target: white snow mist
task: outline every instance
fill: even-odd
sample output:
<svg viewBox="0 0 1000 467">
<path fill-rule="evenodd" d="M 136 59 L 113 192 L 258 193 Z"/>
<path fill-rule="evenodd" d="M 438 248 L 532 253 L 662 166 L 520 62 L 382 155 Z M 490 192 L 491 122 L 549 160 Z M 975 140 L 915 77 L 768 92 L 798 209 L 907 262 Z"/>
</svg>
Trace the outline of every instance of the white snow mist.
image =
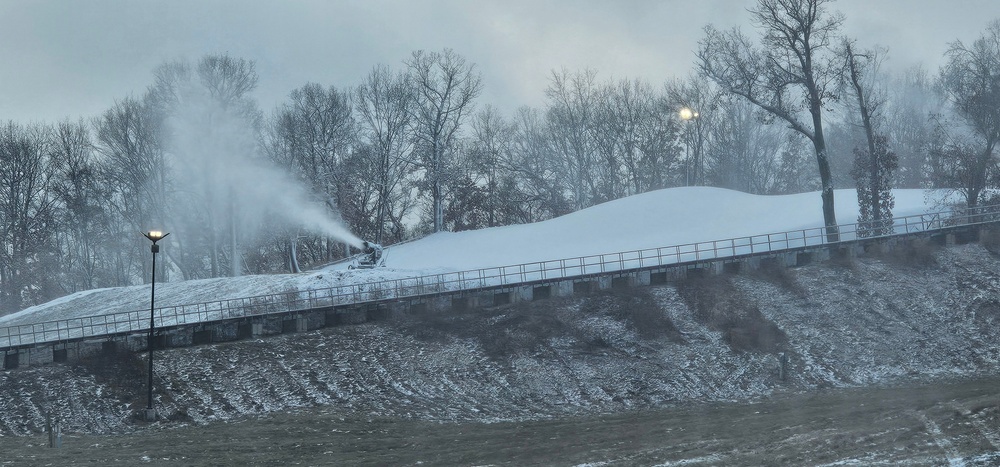
<svg viewBox="0 0 1000 467">
<path fill-rule="evenodd" d="M 169 123 L 172 133 L 172 150 L 177 166 L 178 192 L 185 193 L 197 213 L 175 212 L 175 221 L 186 221 L 193 234 L 199 229 L 210 229 L 209 235 L 229 239 L 235 250 L 238 237 L 240 243 L 251 240 L 265 225 L 273 229 L 278 224 L 292 235 L 299 228 L 334 239 L 357 248 L 362 248 L 362 241 L 335 219 L 336 215 L 325 208 L 322 201 L 309 193 L 287 173 L 259 155 L 249 118 L 224 106 L 205 95 L 194 92 L 179 103 Z"/>
</svg>

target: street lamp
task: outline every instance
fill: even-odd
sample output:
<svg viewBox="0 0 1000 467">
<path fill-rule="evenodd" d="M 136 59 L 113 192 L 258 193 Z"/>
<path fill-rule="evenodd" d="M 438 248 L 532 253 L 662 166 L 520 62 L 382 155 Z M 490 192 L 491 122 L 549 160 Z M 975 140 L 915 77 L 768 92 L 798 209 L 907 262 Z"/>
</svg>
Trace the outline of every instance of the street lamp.
<svg viewBox="0 0 1000 467">
<path fill-rule="evenodd" d="M 151 248 L 152 256 L 152 271 L 151 288 L 150 311 L 150 323 L 147 344 L 149 356 L 148 359 L 148 380 L 147 407 L 145 413 L 145 419 L 148 421 L 154 421 L 156 417 L 153 407 L 153 397 L 152 393 L 153 379 L 153 355 L 155 291 L 156 255 L 159 251 L 158 241 L 170 234 L 157 231 L 150 231 L 142 234 L 152 242 Z"/>
<path fill-rule="evenodd" d="M 690 159 L 690 136 L 689 129 L 685 128 L 685 144 L 686 186 L 691 186 L 691 171 L 692 169 Z M 678 113 L 680 118 L 686 122 L 698 119 L 700 114 L 696 111 L 688 107 L 682 107 Z M 697 167 L 693 168 L 696 172 Z"/>
</svg>

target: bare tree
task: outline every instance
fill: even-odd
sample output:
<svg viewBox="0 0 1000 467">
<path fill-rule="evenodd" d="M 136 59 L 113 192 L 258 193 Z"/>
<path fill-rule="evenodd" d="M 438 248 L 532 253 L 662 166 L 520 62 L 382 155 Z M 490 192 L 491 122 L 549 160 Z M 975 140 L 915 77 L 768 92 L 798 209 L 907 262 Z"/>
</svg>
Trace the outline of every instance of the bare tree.
<svg viewBox="0 0 1000 467">
<path fill-rule="evenodd" d="M 514 147 L 517 134 L 517 126 L 503 117 L 494 107 L 488 106 L 474 115 L 472 130 L 462 161 L 464 176 L 450 204 L 457 209 L 450 209 L 446 216 L 446 222 L 456 230 L 462 230 L 530 222 L 530 205 L 535 196 L 523 190 L 526 186 L 521 178 L 521 161 L 516 157 Z"/>
<path fill-rule="evenodd" d="M 515 172 L 513 176 L 518 180 L 518 191 L 524 193 L 526 197 L 520 205 L 524 213 L 524 222 L 532 222 L 548 219 L 572 212 L 572 201 L 566 197 L 571 185 L 563 175 L 562 165 L 552 142 L 553 136 L 546 124 L 546 119 L 538 109 L 522 107 L 517 111 L 512 123 L 515 131 L 511 145 L 511 170 Z"/>
<path fill-rule="evenodd" d="M 559 73 L 553 72 L 550 85 L 546 90 L 546 95 L 549 101 L 546 113 L 546 121 L 551 143 L 556 156 L 559 160 L 567 184 L 570 188 L 575 211 L 591 206 L 598 189 L 592 168 L 595 164 L 596 153 L 594 133 L 597 87 L 595 81 L 596 72 L 588 70 L 570 75 L 566 70 Z"/>
<path fill-rule="evenodd" d="M 754 106 L 742 98 L 733 96 L 719 99 L 711 117 L 711 124 L 707 131 L 705 155 L 707 165 L 706 180 L 710 185 L 757 194 L 772 194 L 782 190 L 778 186 L 781 161 L 779 156 L 782 152 L 787 130 L 762 124 L 757 117 Z"/>
<path fill-rule="evenodd" d="M 755 26 L 763 31 L 762 48 L 755 47 L 749 39 L 737 30 L 722 33 L 711 26 L 705 28 L 706 37 L 700 41 L 698 55 L 700 71 L 728 92 L 742 96 L 811 141 L 814 149 L 822 187 L 823 212 L 828 242 L 840 241 L 834 206 L 834 193 L 823 130 L 823 105 L 835 97 L 827 90 L 837 77 L 837 70 L 830 62 L 831 57 L 826 54 L 843 21 L 841 14 L 828 14 L 825 7 L 831 0 L 760 0 L 751 13 Z M 800 118 L 805 114 L 808 120 Z"/>
<path fill-rule="evenodd" d="M 144 277 L 147 255 L 139 255 L 142 238 L 137 233 L 164 225 L 167 218 L 168 175 L 164 152 L 159 142 L 159 125 L 152 109 L 140 100 L 130 97 L 117 102 L 94 122 L 96 137 L 95 147 L 100 157 L 98 165 L 102 181 L 112 188 L 107 204 L 116 216 L 121 219 L 113 233 L 116 238 L 127 239 L 116 252 L 115 285 L 130 285 L 134 276 Z M 184 262 L 178 262 L 178 267 L 185 273 Z"/>
<path fill-rule="evenodd" d="M 55 271 L 42 269 L 40 261 L 46 249 L 50 247 L 54 232 L 55 203 L 49 189 L 50 178 L 49 159 L 50 129 L 39 125 L 21 126 L 11 121 L 0 127 L 0 314 L 17 311 L 38 292 L 40 278 L 55 276 Z M 52 298 L 43 292 L 42 301 Z"/>
<path fill-rule="evenodd" d="M 664 148 L 649 140 L 662 137 L 656 126 L 664 121 L 659 118 L 657 105 L 659 97 L 648 83 L 640 80 L 623 80 L 605 84 L 599 91 L 594 129 L 596 146 L 605 166 L 601 173 L 602 199 L 614 199 L 650 190 L 656 177 L 656 167 L 648 163 L 650 158 L 660 159 Z"/>
<path fill-rule="evenodd" d="M 385 242 L 386 230 L 392 231 L 393 240 L 400 240 L 403 234 L 402 217 L 408 209 L 403 190 L 407 177 L 414 168 L 412 123 L 415 116 L 416 97 L 404 74 L 392 72 L 384 66 L 378 66 L 371 71 L 364 82 L 356 91 L 355 106 L 359 121 L 359 138 L 362 145 L 352 157 L 352 165 L 358 172 L 351 202 L 360 215 L 355 224 L 379 243 Z M 367 226 L 362 224 L 367 219 Z"/>
<path fill-rule="evenodd" d="M 595 163 L 589 167 L 595 179 L 595 188 L 592 202 L 596 204 L 625 196 L 629 187 L 625 180 L 626 162 L 623 145 L 634 147 L 637 125 L 635 100 L 626 94 L 632 89 L 621 93 L 615 84 L 609 82 L 596 88 L 592 112 L 592 124 L 588 127 L 594 146 Z M 634 151 L 629 156 L 634 158 Z"/>
<path fill-rule="evenodd" d="M 983 35 L 970 45 L 957 41 L 951 44 L 946 54 L 948 61 L 941 71 L 940 84 L 958 116 L 970 130 L 973 140 L 953 145 L 959 154 L 971 151 L 971 153 L 954 159 L 964 174 L 964 187 L 968 208 L 974 208 L 979 204 L 981 195 L 988 186 L 990 175 L 996 172 L 997 164 L 994 152 L 1000 139 L 1000 20 L 993 21 Z M 944 151 L 944 155 L 955 154 L 955 151 Z"/>
<path fill-rule="evenodd" d="M 100 287 L 117 285 L 110 281 L 106 261 L 113 256 L 109 247 L 118 242 L 110 242 L 108 233 L 109 219 L 105 204 L 110 195 L 110 188 L 100 183 L 89 126 L 82 121 L 75 123 L 66 120 L 58 124 L 53 135 L 54 139 L 50 155 L 53 181 L 51 189 L 59 205 L 59 231 L 58 236 L 64 292 L 68 293 Z"/>
<path fill-rule="evenodd" d="M 202 84 L 208 91 L 209 96 L 220 106 L 223 112 L 229 113 L 247 127 L 247 131 L 256 132 L 259 128 L 261 118 L 255 102 L 248 94 L 257 87 L 258 78 L 253 61 L 240 58 L 234 58 L 227 55 L 207 55 L 198 62 L 198 75 Z M 234 182 L 230 181 L 225 197 L 225 214 L 228 219 L 229 261 L 229 276 L 234 277 L 242 274 L 242 265 L 238 224 L 239 206 L 239 198 L 235 189 Z"/>
<path fill-rule="evenodd" d="M 677 144 L 684 124 L 678 121 L 678 111 L 667 95 L 653 93 L 646 116 L 641 121 L 638 129 L 639 157 L 636 170 L 642 187 L 641 192 L 664 188 L 673 185 L 674 179 L 681 172 L 682 154 Z"/>
<path fill-rule="evenodd" d="M 892 173 L 898 165 L 898 157 L 889 149 L 887 137 L 879 132 L 883 117 L 883 109 L 886 97 L 884 90 L 876 83 L 884 51 L 877 49 L 857 51 L 852 41 L 845 39 L 843 43 L 843 51 L 845 63 L 843 80 L 845 88 L 856 104 L 855 109 L 861 121 L 867 145 L 864 149 L 855 148 L 856 155 L 852 175 L 857 183 L 857 193 L 859 204 L 859 235 L 870 236 L 889 234 L 892 230 L 892 210 L 894 198 L 891 192 Z"/>
<path fill-rule="evenodd" d="M 959 123 L 940 115 L 936 115 L 933 133 L 929 150 L 931 166 L 931 186 L 939 188 L 954 190 L 965 196 L 967 208 L 972 209 L 979 205 L 977 200 L 987 197 L 990 191 L 986 181 L 997 173 L 997 163 L 992 157 L 984 159 L 980 140 Z"/>
<path fill-rule="evenodd" d="M 899 166 L 895 174 L 895 185 L 901 188 L 920 188 L 925 187 L 930 169 L 927 155 L 933 128 L 930 116 L 943 107 L 940 94 L 934 91 L 934 84 L 927 71 L 920 67 L 914 67 L 904 71 L 893 78 L 889 87 L 889 97 L 886 102 L 885 123 L 885 132 L 898 156 Z"/>
<path fill-rule="evenodd" d="M 266 149 L 273 161 L 289 169 L 298 180 L 305 184 L 326 208 L 331 217 L 339 216 L 338 189 L 347 183 L 342 165 L 344 160 L 353 150 L 356 129 L 353 114 L 353 104 L 350 92 L 340 91 L 333 87 L 326 89 L 316 83 L 310 83 L 291 92 L 289 102 L 277 109 L 268 127 Z M 287 252 L 301 252 L 312 263 L 333 259 L 336 242 L 331 239 L 322 237 L 301 238 L 297 230 L 285 233 L 290 242 Z M 293 272 L 298 272 L 298 253 L 286 262 Z M 297 248 L 301 240 L 305 248 Z"/>
<path fill-rule="evenodd" d="M 256 72 L 256 66 L 254 61 L 232 57 L 227 54 L 221 55 L 207 55 L 198 62 L 197 72 L 201 85 L 207 90 L 210 97 L 219 104 L 226 111 L 233 110 L 237 113 L 246 116 L 255 117 L 257 112 L 255 102 L 249 98 L 249 93 L 256 89 L 259 77 Z"/>
<path fill-rule="evenodd" d="M 443 189 L 447 176 L 448 154 L 456 140 L 457 133 L 465 119 L 473 110 L 473 100 L 480 94 L 482 87 L 481 78 L 474 66 L 449 48 L 440 53 L 434 52 L 415 51 L 407 63 L 416 93 L 414 124 L 417 128 L 415 135 L 420 142 L 420 150 L 432 199 L 433 219 L 433 232 L 443 230 L 443 204 L 444 196 Z"/>
</svg>

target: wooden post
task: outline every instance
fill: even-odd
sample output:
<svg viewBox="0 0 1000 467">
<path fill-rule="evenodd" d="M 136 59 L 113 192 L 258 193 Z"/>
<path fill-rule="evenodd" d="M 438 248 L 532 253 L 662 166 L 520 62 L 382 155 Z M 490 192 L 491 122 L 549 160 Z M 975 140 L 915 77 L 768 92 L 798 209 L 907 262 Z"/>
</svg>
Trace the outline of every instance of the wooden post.
<svg viewBox="0 0 1000 467">
<path fill-rule="evenodd" d="M 787 373 L 788 357 L 786 353 L 782 352 L 778 355 L 779 361 L 779 376 L 780 380 L 785 381 L 787 377 Z"/>
</svg>

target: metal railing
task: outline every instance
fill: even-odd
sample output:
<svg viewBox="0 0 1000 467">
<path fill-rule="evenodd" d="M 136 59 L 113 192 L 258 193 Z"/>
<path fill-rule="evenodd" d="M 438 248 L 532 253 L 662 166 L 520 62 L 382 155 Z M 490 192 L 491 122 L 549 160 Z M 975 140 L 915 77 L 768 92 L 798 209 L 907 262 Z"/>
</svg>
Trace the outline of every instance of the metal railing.
<svg viewBox="0 0 1000 467">
<path fill-rule="evenodd" d="M 831 244 L 826 241 L 827 227 L 812 228 L 655 248 L 544 261 L 325 288 L 157 308 L 156 327 L 160 328 L 377 301 L 418 297 L 448 292 L 486 288 L 679 264 L 761 254 Z M 0 328 L 0 349 L 77 339 L 148 331 L 148 309 L 51 321 Z M 878 223 L 838 225 L 840 242 L 887 237 L 965 226 L 1000 222 L 1000 206 L 986 206 L 971 212 L 966 210 L 941 212 L 901 217 Z"/>
</svg>

